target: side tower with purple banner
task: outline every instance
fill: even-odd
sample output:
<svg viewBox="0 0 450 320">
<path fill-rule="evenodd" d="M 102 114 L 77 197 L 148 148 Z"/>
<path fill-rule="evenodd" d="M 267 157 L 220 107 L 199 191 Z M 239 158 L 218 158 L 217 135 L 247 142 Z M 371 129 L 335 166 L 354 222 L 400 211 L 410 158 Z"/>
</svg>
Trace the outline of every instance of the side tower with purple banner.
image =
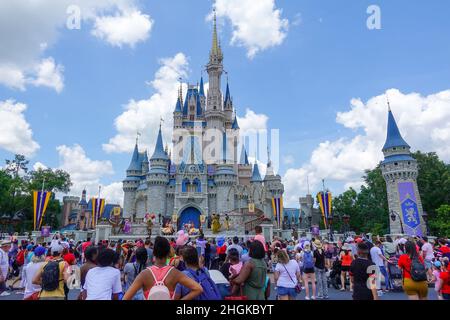
<svg viewBox="0 0 450 320">
<path fill-rule="evenodd" d="M 391 109 L 389 106 L 388 116 L 387 137 L 386 142 L 382 150 L 385 158 L 381 165 L 382 174 L 386 182 L 389 210 L 390 234 L 407 234 L 411 236 L 421 236 L 425 234 L 425 224 L 422 217 L 423 211 L 419 192 L 417 184 L 418 168 L 417 161 L 411 156 L 410 147 L 406 142 L 401 135 Z"/>
</svg>

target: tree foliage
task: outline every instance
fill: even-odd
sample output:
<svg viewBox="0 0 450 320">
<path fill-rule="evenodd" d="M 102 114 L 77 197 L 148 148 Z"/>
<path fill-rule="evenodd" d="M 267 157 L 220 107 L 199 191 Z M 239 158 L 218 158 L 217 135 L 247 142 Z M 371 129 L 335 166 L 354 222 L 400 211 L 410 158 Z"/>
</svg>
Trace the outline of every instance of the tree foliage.
<svg viewBox="0 0 450 320">
<path fill-rule="evenodd" d="M 72 185 L 69 174 L 63 170 L 55 169 L 47 169 L 29 170 L 28 166 L 29 162 L 23 155 L 16 155 L 13 160 L 6 160 L 6 165 L 5 169 L 0 170 L 0 215 L 6 214 L 11 218 L 18 212 L 22 213 L 23 220 L 21 224 L 17 226 L 16 230 L 19 231 L 31 230 L 33 225 L 33 201 L 32 192 L 35 190 L 41 190 L 44 186 L 44 191 L 52 191 L 52 196 L 48 204 L 44 221 L 54 228 L 58 228 L 59 217 L 61 213 L 61 206 L 59 200 L 55 199 L 55 192 L 68 193 Z"/>
</svg>

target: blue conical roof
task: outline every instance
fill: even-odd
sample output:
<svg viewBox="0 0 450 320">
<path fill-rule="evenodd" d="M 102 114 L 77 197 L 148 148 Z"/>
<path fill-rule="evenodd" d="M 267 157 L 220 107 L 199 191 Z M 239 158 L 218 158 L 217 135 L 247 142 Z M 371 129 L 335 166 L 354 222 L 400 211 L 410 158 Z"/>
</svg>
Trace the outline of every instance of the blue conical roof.
<svg viewBox="0 0 450 320">
<path fill-rule="evenodd" d="M 258 166 L 256 162 L 255 163 L 253 169 L 253 173 L 252 175 L 251 182 L 260 182 L 262 181 Z"/>
<path fill-rule="evenodd" d="M 249 165 L 248 157 L 246 151 L 245 147 L 242 148 L 240 163 L 244 165 Z"/>
<path fill-rule="evenodd" d="M 233 129 L 235 130 L 240 129 L 240 128 L 237 121 L 237 117 L 235 114 L 234 120 L 232 125 L 232 129 Z"/>
<path fill-rule="evenodd" d="M 387 136 L 385 144 L 383 148 L 383 150 L 385 150 L 394 147 L 410 147 L 406 142 L 401 135 L 394 117 L 392 112 L 389 108 L 388 117 Z"/>
<path fill-rule="evenodd" d="M 156 143 L 154 152 L 151 158 L 151 160 L 161 159 L 166 160 L 168 160 L 168 157 L 164 149 L 162 137 L 161 126 L 160 126 Z"/>
<path fill-rule="evenodd" d="M 205 96 L 204 90 L 204 86 L 203 77 L 201 77 L 199 92 L 200 96 Z"/>
<path fill-rule="evenodd" d="M 175 107 L 175 112 L 179 112 L 180 113 L 182 112 L 182 108 L 180 98 L 180 96 L 177 100 L 176 109 Z"/>
<path fill-rule="evenodd" d="M 129 166 L 127 170 L 130 171 L 141 171 L 140 158 L 139 154 L 138 147 L 137 143 L 136 143 L 133 154 L 132 159 Z"/>
<path fill-rule="evenodd" d="M 229 88 L 229 84 L 227 83 L 225 98 L 224 102 L 226 105 L 229 100 L 231 103 L 231 97 Z"/>
</svg>

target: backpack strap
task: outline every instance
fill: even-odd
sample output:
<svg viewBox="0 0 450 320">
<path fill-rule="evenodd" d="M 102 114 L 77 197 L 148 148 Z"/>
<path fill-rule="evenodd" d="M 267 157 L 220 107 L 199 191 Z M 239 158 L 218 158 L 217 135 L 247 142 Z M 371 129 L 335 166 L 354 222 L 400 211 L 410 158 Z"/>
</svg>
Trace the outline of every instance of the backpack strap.
<svg viewBox="0 0 450 320">
<path fill-rule="evenodd" d="M 175 268 L 171 266 L 166 272 L 163 277 L 162 280 L 158 280 L 154 273 L 152 269 L 153 266 L 146 268 L 151 272 L 155 282 L 155 284 L 160 283 L 164 284 L 165 280 L 170 272 Z"/>
</svg>

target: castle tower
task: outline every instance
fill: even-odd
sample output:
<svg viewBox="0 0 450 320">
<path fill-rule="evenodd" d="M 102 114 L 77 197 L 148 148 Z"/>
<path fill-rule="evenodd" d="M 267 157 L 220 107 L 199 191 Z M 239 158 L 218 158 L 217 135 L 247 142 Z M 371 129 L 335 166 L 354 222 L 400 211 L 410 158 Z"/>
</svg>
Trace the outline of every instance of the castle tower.
<svg viewBox="0 0 450 320">
<path fill-rule="evenodd" d="M 169 163 L 169 158 L 163 147 L 163 142 L 162 138 L 161 125 L 160 126 L 154 152 L 150 160 L 150 169 L 147 175 L 147 183 L 148 187 L 147 198 L 147 211 L 153 213 L 157 216 L 160 214 L 164 216 L 166 215 L 166 198 L 167 186 L 169 182 L 169 173 L 168 169 Z"/>
<path fill-rule="evenodd" d="M 124 199 L 123 210 L 123 214 L 124 218 L 131 218 L 135 213 L 135 201 L 136 191 L 140 183 L 142 172 L 142 167 L 139 161 L 140 156 L 139 155 L 137 140 L 136 143 L 131 161 L 126 173 L 127 175 L 126 179 L 123 182 Z"/>
<path fill-rule="evenodd" d="M 245 147 L 242 148 L 242 149 L 240 161 L 238 167 L 238 172 L 239 184 L 242 185 L 248 185 L 250 184 L 250 180 L 252 176 L 252 166 L 250 165 Z"/>
<path fill-rule="evenodd" d="M 225 123 L 225 128 L 229 130 L 232 126 L 234 121 L 237 123 L 236 117 L 233 117 L 233 105 L 229 87 L 229 84 L 227 80 L 226 92 L 224 102 Z M 238 129 L 240 128 L 237 125 Z"/>
<path fill-rule="evenodd" d="M 394 117 L 389 106 L 388 117 L 387 136 L 385 144 L 382 150 L 384 155 L 384 160 L 381 164 L 381 168 L 383 176 L 386 182 L 389 210 L 390 234 L 396 234 L 405 233 L 409 235 L 423 235 L 425 231 L 422 215 L 423 213 L 422 205 L 417 184 L 418 168 L 417 161 L 411 156 L 410 147 L 406 142 L 401 135 Z"/>
<path fill-rule="evenodd" d="M 272 198 L 280 198 L 283 196 L 284 190 L 283 184 L 282 184 L 280 175 L 276 175 L 270 159 L 270 154 L 268 151 L 268 160 L 266 174 L 264 178 L 264 186 L 266 190 L 266 204 L 265 202 L 266 207 L 264 211 L 267 213 L 273 211 L 272 204 Z"/>
<path fill-rule="evenodd" d="M 223 159 L 221 163 L 217 165 L 217 170 L 215 174 L 216 193 L 217 209 L 218 213 L 225 212 L 229 211 L 235 208 L 234 203 L 234 194 L 232 191 L 232 186 L 236 184 L 237 180 L 236 174 L 234 170 L 233 162 L 228 160 L 227 149 L 227 136 L 225 132 L 223 135 L 223 146 L 222 155 Z"/>
<path fill-rule="evenodd" d="M 182 88 L 180 83 L 180 85 L 179 94 L 177 100 L 175 110 L 173 114 L 174 118 L 174 130 L 182 128 L 182 122 L 183 118 L 182 107 L 183 103 L 182 98 Z"/>
<path fill-rule="evenodd" d="M 207 103 L 205 117 L 209 128 L 215 128 L 221 130 L 224 128 L 225 116 L 222 105 L 221 78 L 223 71 L 223 56 L 221 48 L 218 41 L 217 30 L 216 15 L 214 14 L 213 34 L 212 47 L 210 51 L 210 58 L 206 67 L 209 79 L 209 89 L 207 93 Z"/>
</svg>

